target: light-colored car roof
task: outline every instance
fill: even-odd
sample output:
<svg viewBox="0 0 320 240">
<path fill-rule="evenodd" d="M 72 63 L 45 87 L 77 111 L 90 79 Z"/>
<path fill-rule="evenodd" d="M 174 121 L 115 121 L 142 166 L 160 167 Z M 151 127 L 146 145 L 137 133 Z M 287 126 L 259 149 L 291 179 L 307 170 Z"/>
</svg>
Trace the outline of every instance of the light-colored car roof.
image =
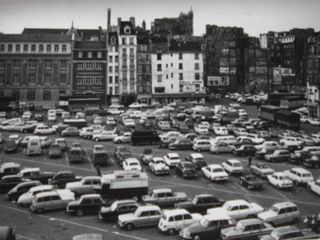
<svg viewBox="0 0 320 240">
<path fill-rule="evenodd" d="M 295 167 L 297 168 L 292 168 L 292 170 L 302 173 L 311 173 L 309 171 L 305 169 L 300 167 Z"/>
<path fill-rule="evenodd" d="M 171 192 L 172 192 L 172 189 L 168 188 L 159 188 L 157 189 L 156 189 L 151 190 L 155 193 Z"/>
<path fill-rule="evenodd" d="M 167 154 L 170 158 L 173 157 L 179 157 L 179 154 L 177 153 L 169 153 Z"/>
<path fill-rule="evenodd" d="M 204 156 L 200 153 L 194 153 L 190 154 L 192 158 L 204 158 Z"/>
<path fill-rule="evenodd" d="M 3 163 L 0 167 L 0 169 L 9 168 L 16 167 L 20 167 L 20 164 L 13 162 L 5 162 L 7 163 Z"/>
<path fill-rule="evenodd" d="M 214 214 L 208 214 L 203 216 L 206 220 L 210 221 L 221 220 L 221 219 L 225 220 L 229 220 L 232 218 L 227 214 L 226 210 L 225 212 L 222 208 L 216 208 L 214 212 Z"/>
<path fill-rule="evenodd" d="M 170 210 L 165 210 L 162 212 L 168 216 L 172 216 L 180 214 L 188 214 L 189 212 L 187 210 L 183 209 L 174 209 Z"/>
<path fill-rule="evenodd" d="M 295 206 L 296 208 L 296 204 L 292 202 L 288 201 L 284 201 L 286 202 L 281 202 L 273 204 L 274 207 L 280 208 L 287 207 L 291 207 Z"/>
</svg>

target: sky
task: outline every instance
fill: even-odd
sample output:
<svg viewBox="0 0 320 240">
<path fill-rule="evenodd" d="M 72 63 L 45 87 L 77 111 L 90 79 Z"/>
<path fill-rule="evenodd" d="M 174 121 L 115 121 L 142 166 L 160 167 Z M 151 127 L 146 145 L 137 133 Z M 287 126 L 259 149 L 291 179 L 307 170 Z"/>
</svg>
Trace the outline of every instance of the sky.
<svg viewBox="0 0 320 240">
<path fill-rule="evenodd" d="M 320 30 L 320 0 L 0 0 L 0 32 L 7 33 L 19 33 L 25 28 L 69 28 L 73 20 L 75 27 L 84 28 L 98 28 L 98 25 L 106 29 L 107 15 L 107 9 L 111 7 L 112 24 L 115 25 L 119 16 L 125 21 L 131 16 L 135 17 L 137 25 L 141 25 L 143 19 L 147 24 L 147 28 L 150 28 L 151 23 L 155 18 L 170 17 L 177 17 L 181 11 L 187 12 L 192 8 L 194 15 L 194 35 L 201 35 L 205 33 L 205 28 L 206 24 L 214 24 L 220 26 L 232 26 L 243 27 L 245 32 L 252 36 L 259 36 L 260 33 L 265 33 L 269 31 L 285 31 L 294 28 L 306 28 L 310 27 L 318 31 Z"/>
</svg>

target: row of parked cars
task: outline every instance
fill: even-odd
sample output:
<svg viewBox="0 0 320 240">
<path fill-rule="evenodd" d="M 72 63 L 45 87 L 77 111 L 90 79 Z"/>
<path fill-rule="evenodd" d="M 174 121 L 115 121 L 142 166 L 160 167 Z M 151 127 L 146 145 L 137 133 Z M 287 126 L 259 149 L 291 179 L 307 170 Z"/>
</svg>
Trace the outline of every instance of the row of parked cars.
<svg viewBox="0 0 320 240">
<path fill-rule="evenodd" d="M 19 171 L 16 175 L 21 177 L 21 181 L 11 185 L 12 189 L 0 187 L 1 193 L 5 193 L 8 200 L 15 200 L 22 207 L 29 207 L 32 212 L 41 213 L 47 211 L 63 209 L 72 215 L 97 214 L 98 218 L 108 222 L 117 221 L 119 227 L 128 230 L 141 227 L 152 226 L 157 226 L 161 232 L 171 234 L 179 233 L 181 239 L 209 239 L 221 237 L 223 239 L 245 239 L 260 236 L 264 239 L 271 239 L 265 236 L 271 233 L 272 239 L 284 239 L 282 238 L 273 238 L 278 235 L 272 232 L 282 233 L 282 228 L 273 228 L 279 225 L 284 225 L 299 221 L 300 217 L 300 212 L 297 206 L 291 202 L 282 202 L 273 204 L 269 210 L 265 210 L 262 206 L 239 199 L 225 201 L 211 194 L 203 194 L 195 195 L 191 200 L 184 192 L 176 192 L 167 188 L 154 189 L 141 197 L 140 201 L 132 199 L 116 200 L 107 202 L 100 194 L 94 193 L 77 196 L 72 190 L 72 183 L 84 179 L 99 180 L 98 176 L 80 178 L 70 172 L 64 171 L 52 173 L 33 168 L 26 168 Z M 298 237 L 306 234 L 292 225 L 289 232 L 295 231 Z M 13 168 L 19 168 L 18 164 L 12 163 L 4 163 L 1 168 L 9 165 Z M 13 175 L 3 175 L 2 179 Z"/>
</svg>

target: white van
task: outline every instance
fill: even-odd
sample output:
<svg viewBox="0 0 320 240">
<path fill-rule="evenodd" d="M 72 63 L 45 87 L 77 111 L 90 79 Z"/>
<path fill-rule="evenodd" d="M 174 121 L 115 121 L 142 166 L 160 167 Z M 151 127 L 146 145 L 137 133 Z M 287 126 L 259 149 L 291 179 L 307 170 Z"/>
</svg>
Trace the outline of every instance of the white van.
<svg viewBox="0 0 320 240">
<path fill-rule="evenodd" d="M 229 145 L 235 144 L 236 143 L 236 139 L 235 137 L 231 135 L 226 135 L 228 136 L 218 136 L 213 139 L 211 143 L 212 143 L 212 145 L 217 142 L 223 142 Z"/>
<path fill-rule="evenodd" d="M 33 138 L 29 139 L 27 146 L 26 153 L 27 156 L 36 155 L 40 155 L 42 154 L 42 150 L 40 138 L 39 137 L 37 138 Z"/>
<path fill-rule="evenodd" d="M 48 111 L 48 116 L 47 114 L 48 121 L 55 121 L 57 118 L 57 113 L 56 109 L 51 109 L 49 110 Z"/>
</svg>

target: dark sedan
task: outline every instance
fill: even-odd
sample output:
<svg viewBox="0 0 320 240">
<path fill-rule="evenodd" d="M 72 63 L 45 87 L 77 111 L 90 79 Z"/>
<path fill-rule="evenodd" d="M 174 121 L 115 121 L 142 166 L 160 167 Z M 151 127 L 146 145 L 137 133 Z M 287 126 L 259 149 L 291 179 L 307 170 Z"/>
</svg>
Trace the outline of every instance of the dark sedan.
<svg viewBox="0 0 320 240">
<path fill-rule="evenodd" d="M 78 178 L 77 180 L 75 174 L 70 171 L 59 171 L 49 180 L 49 184 L 57 186 L 60 188 L 64 188 L 66 184 L 67 183 L 71 182 L 75 182 L 79 180 Z"/>
<path fill-rule="evenodd" d="M 263 182 L 258 178 L 254 175 L 251 174 L 243 176 L 240 179 L 240 184 L 248 188 L 248 189 L 255 190 L 261 190 L 263 186 Z"/>
<path fill-rule="evenodd" d="M 303 163 L 305 159 L 309 159 L 313 156 L 312 155 L 309 151 L 298 151 L 300 150 L 296 151 L 295 152 L 290 154 L 290 158 L 289 159 L 290 162 L 296 164 L 301 164 Z"/>
<path fill-rule="evenodd" d="M 105 206 L 105 203 L 99 194 L 89 194 L 85 195 L 82 195 L 79 200 L 69 202 L 66 209 L 68 213 L 78 215 L 76 216 L 81 216 L 85 214 L 97 214 L 99 211 L 101 207 Z"/>
<path fill-rule="evenodd" d="M 232 150 L 234 151 L 232 151 L 235 155 L 240 156 L 253 156 L 255 154 L 256 150 L 254 146 L 252 145 L 242 145 L 239 147 Z"/>
<path fill-rule="evenodd" d="M 62 152 L 59 144 L 52 144 L 49 149 L 49 158 L 60 158 L 62 156 Z"/>
<path fill-rule="evenodd" d="M 16 141 L 11 140 L 13 141 L 10 140 L 6 142 L 5 143 L 4 149 L 5 153 L 13 153 L 17 152 L 18 146 L 15 142 Z"/>
<path fill-rule="evenodd" d="M 41 182 L 39 181 L 26 181 L 28 182 L 24 182 L 20 183 L 10 190 L 5 196 L 9 201 L 17 201 L 17 200 L 20 196 L 28 191 L 29 191 L 30 188 L 41 185 Z"/>
<path fill-rule="evenodd" d="M 192 150 L 193 146 L 193 142 L 191 140 L 187 139 L 177 139 L 177 140 L 171 143 L 170 142 L 168 148 L 171 150 Z"/>
<path fill-rule="evenodd" d="M 204 167 L 208 165 L 204 158 L 204 156 L 200 153 L 193 153 L 185 157 L 185 160 L 193 163 L 196 168 L 196 169 L 200 170 L 203 166 Z"/>
<path fill-rule="evenodd" d="M 6 193 L 16 186 L 18 184 L 22 182 L 27 181 L 19 176 L 15 175 L 8 175 L 3 177 L 2 177 L 0 181 L 0 193 Z"/>
<path fill-rule="evenodd" d="M 178 175 L 183 178 L 197 178 L 198 176 L 197 171 L 193 163 L 185 161 L 177 164 L 175 170 Z"/>
<path fill-rule="evenodd" d="M 304 165 L 311 168 L 319 168 L 320 166 L 320 160 L 319 156 L 315 155 L 314 155 L 310 158 L 304 159 L 303 164 Z"/>
<path fill-rule="evenodd" d="M 61 136 L 67 137 L 70 136 L 79 136 L 79 129 L 75 127 L 68 127 L 62 131 L 61 132 Z"/>
<path fill-rule="evenodd" d="M 99 217 L 101 220 L 108 221 L 117 220 L 118 215 L 123 214 L 131 213 L 135 211 L 138 207 L 139 206 L 137 202 L 136 201 L 132 199 L 127 199 L 129 200 L 119 200 L 115 201 L 108 207 L 101 207 L 99 213 Z"/>
</svg>

